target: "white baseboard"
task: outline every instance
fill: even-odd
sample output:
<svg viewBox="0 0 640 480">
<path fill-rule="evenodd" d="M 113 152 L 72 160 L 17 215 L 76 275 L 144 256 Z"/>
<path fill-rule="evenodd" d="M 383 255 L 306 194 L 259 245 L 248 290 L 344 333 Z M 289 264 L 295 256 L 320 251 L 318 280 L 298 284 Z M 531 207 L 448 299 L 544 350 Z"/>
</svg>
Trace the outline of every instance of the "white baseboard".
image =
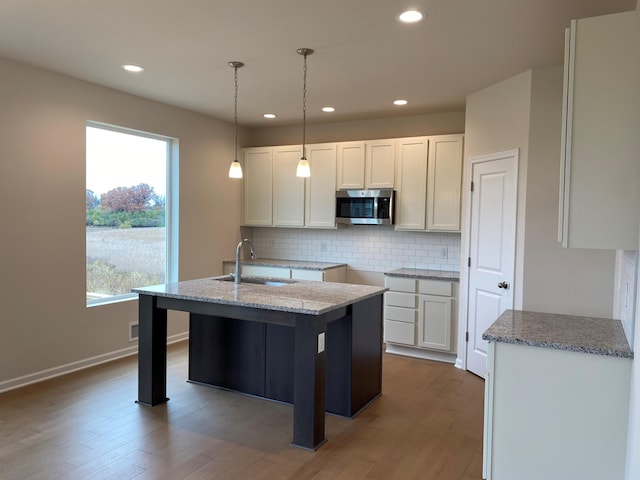
<svg viewBox="0 0 640 480">
<path fill-rule="evenodd" d="M 456 358 L 455 354 L 434 351 L 403 346 L 395 344 L 386 343 L 386 347 L 385 351 L 388 353 L 396 354 L 418 358 L 437 361 L 454 364 L 456 362 Z"/>
<path fill-rule="evenodd" d="M 77 371 L 85 369 L 119 359 L 137 354 L 138 348 L 137 343 L 136 345 L 119 350 L 111 352 L 70 363 L 12 379 L 0 382 L 0 393 L 19 388 L 35 383 L 50 379 Z M 167 337 L 167 344 L 175 343 L 183 340 L 188 339 L 188 331 Z"/>
<path fill-rule="evenodd" d="M 458 357 L 455 362 L 455 367 L 462 370 L 466 370 L 462 358 Z"/>
</svg>

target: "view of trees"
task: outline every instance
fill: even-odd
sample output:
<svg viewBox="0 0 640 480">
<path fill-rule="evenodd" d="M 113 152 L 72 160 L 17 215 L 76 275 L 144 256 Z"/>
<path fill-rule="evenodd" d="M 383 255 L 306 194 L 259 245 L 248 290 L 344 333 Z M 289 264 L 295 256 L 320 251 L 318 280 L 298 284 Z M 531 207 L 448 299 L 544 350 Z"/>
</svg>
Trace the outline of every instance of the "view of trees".
<svg viewBox="0 0 640 480">
<path fill-rule="evenodd" d="M 127 187 L 118 187 L 102 194 L 99 200 L 92 190 L 86 189 L 86 226 L 108 226 L 124 228 L 137 227 L 159 227 L 164 226 L 165 208 L 165 197 L 155 193 L 153 188 L 147 184 L 143 183 L 135 186 Z"/>
</svg>

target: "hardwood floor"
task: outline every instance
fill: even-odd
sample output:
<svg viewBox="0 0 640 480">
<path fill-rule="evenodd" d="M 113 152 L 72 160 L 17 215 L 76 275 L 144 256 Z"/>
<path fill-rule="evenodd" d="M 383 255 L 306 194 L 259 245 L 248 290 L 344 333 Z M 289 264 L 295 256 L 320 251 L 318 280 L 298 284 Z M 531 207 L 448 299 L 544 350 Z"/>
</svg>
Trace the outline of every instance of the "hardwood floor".
<svg viewBox="0 0 640 480">
<path fill-rule="evenodd" d="M 447 364 L 385 354 L 383 364 L 383 395 L 353 420 L 328 415 L 326 421 L 327 443 L 314 453 L 289 446 L 292 434 L 292 406 L 187 383 L 187 342 L 169 346 L 167 390 L 171 399 L 167 404 L 149 408 L 134 404 L 137 392 L 137 357 L 132 357 L 9 392 L 0 395 L 0 480 L 151 479 L 156 480 L 237 479 L 348 480 L 365 479 L 476 480 L 481 478 L 482 460 L 483 379 Z"/>
</svg>

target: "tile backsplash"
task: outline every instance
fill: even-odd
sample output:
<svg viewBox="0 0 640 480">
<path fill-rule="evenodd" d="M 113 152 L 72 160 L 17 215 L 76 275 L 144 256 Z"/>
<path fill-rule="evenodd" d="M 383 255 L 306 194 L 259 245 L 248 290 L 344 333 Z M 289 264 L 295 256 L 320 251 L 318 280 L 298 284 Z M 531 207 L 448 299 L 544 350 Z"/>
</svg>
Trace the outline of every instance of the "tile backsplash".
<svg viewBox="0 0 640 480">
<path fill-rule="evenodd" d="M 382 272 L 398 268 L 419 268 L 452 271 L 460 271 L 460 234 L 452 233 L 435 233 L 395 231 L 392 226 L 352 226 L 335 230 L 308 229 L 266 228 L 253 227 L 250 235 L 255 246 L 258 257 L 294 260 L 339 263 L 346 263 L 350 269 L 378 272 Z"/>
</svg>

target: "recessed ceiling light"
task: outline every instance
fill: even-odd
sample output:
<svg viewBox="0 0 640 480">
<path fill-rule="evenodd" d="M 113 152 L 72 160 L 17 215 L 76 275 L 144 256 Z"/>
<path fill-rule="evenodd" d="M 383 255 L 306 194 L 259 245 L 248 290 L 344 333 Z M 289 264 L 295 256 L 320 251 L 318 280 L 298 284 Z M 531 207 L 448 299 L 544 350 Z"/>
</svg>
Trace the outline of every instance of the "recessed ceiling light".
<svg viewBox="0 0 640 480">
<path fill-rule="evenodd" d="M 323 107 L 322 110 L 323 112 L 332 113 L 330 112 L 335 112 L 335 108 L 333 107 Z"/>
<path fill-rule="evenodd" d="M 140 66 L 131 64 L 124 64 L 126 65 L 122 65 L 122 68 L 128 72 L 137 73 L 144 71 L 144 68 Z"/>
<path fill-rule="evenodd" d="M 276 118 L 276 115 L 271 113 L 267 113 L 263 114 L 263 117 L 268 119 L 272 119 Z"/>
<path fill-rule="evenodd" d="M 398 99 L 393 102 L 394 104 L 395 105 L 402 106 L 407 104 L 409 102 L 406 100 L 402 99 Z"/>
<path fill-rule="evenodd" d="M 424 12 L 412 9 L 403 12 L 397 15 L 397 20 L 404 23 L 414 23 L 418 22 L 422 20 L 428 16 Z"/>
</svg>

